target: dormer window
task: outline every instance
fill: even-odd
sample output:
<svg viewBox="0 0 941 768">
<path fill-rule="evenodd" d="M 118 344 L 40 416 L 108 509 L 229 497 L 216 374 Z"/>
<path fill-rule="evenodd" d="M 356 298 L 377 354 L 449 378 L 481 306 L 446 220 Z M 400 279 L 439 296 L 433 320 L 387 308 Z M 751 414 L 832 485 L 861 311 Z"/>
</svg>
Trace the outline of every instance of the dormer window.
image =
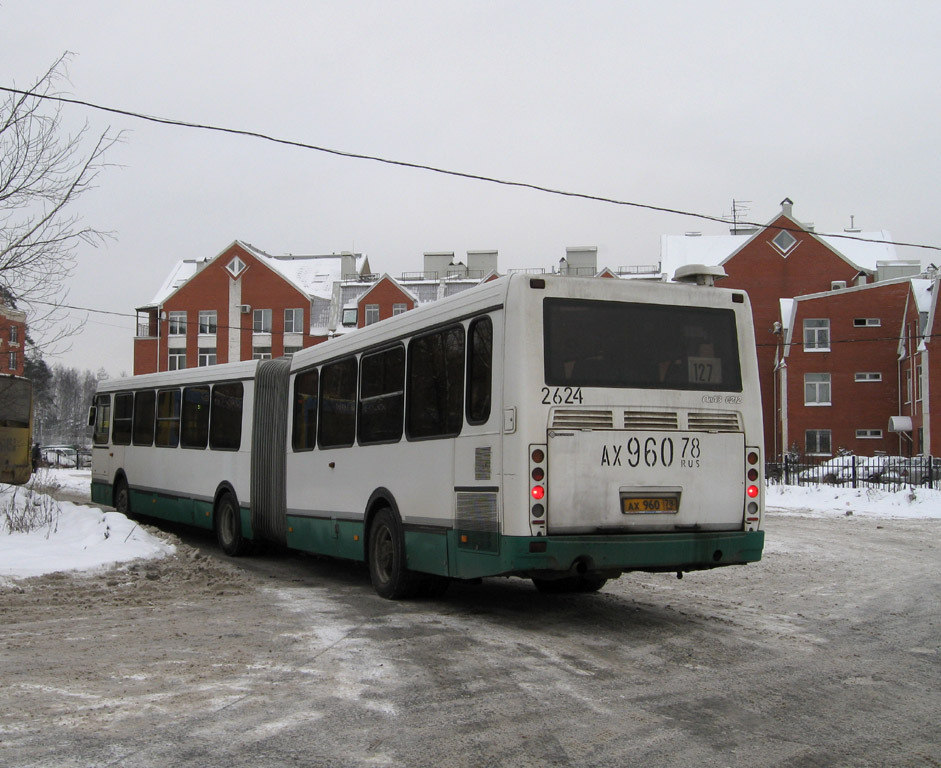
<svg viewBox="0 0 941 768">
<path fill-rule="evenodd" d="M 794 246 L 798 241 L 791 233 L 785 230 L 781 230 L 773 239 L 772 242 L 777 249 L 785 256 Z"/>
<path fill-rule="evenodd" d="M 230 261 L 226 267 L 226 269 L 235 279 L 248 267 L 239 257 L 235 257 L 232 261 Z"/>
</svg>

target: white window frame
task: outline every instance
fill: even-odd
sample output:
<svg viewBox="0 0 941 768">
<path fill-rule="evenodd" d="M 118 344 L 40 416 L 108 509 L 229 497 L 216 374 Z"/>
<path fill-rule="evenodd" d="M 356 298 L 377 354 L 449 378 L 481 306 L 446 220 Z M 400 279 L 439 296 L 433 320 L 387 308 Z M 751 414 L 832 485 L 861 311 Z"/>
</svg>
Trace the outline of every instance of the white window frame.
<svg viewBox="0 0 941 768">
<path fill-rule="evenodd" d="M 168 336 L 185 336 L 187 327 L 187 311 L 170 311 L 168 314 Z"/>
<path fill-rule="evenodd" d="M 854 376 L 855 382 L 859 383 L 882 382 L 882 372 L 857 372 Z"/>
<path fill-rule="evenodd" d="M 303 308 L 290 308 L 284 310 L 284 333 L 303 333 Z"/>
<path fill-rule="evenodd" d="M 9 351 L 9 369 L 14 372 L 17 368 L 17 351 Z"/>
<path fill-rule="evenodd" d="M 285 345 L 284 350 L 284 355 L 292 355 L 302 350 L 303 346 Z"/>
<path fill-rule="evenodd" d="M 881 439 L 883 436 L 883 431 L 880 429 L 856 429 L 856 439 Z"/>
<path fill-rule="evenodd" d="M 199 328 L 198 333 L 201 335 L 207 335 L 216 334 L 218 326 L 217 319 L 217 310 L 200 310 L 198 318 Z"/>
<path fill-rule="evenodd" d="M 805 406 L 829 406 L 832 404 L 831 397 L 831 373 L 806 373 L 804 376 L 804 402 Z"/>
<path fill-rule="evenodd" d="M 379 304 L 366 304 L 364 314 L 364 324 L 368 326 L 379 321 L 380 317 L 380 308 Z"/>
<path fill-rule="evenodd" d="M 342 320 L 341 324 L 345 327 L 355 327 L 358 323 L 358 309 L 354 307 L 345 307 L 342 313 Z"/>
<path fill-rule="evenodd" d="M 185 351 L 170 350 L 168 356 L 168 370 L 171 371 L 182 370 L 186 368 L 186 356 Z"/>
<path fill-rule="evenodd" d="M 808 455 L 832 455 L 832 430 L 826 429 L 809 429 L 805 431 L 805 453 Z M 826 436 L 829 443 L 829 450 L 822 450 L 820 445 L 822 436 Z M 808 440 L 812 434 L 817 438 L 814 441 L 815 445 L 814 449 L 810 449 Z"/>
<path fill-rule="evenodd" d="M 253 347 L 252 360 L 268 360 L 272 358 L 271 347 Z"/>
<path fill-rule="evenodd" d="M 253 312 L 253 334 L 270 334 L 272 326 L 272 309 L 255 309 Z"/>
<path fill-rule="evenodd" d="M 217 364 L 217 348 L 211 348 L 207 347 L 198 349 L 198 367 L 208 366 Z"/>
<path fill-rule="evenodd" d="M 805 318 L 803 322 L 804 351 L 811 352 L 826 352 L 830 351 L 830 322 L 828 318 Z"/>
<path fill-rule="evenodd" d="M 854 327 L 881 327 L 881 318 L 854 318 Z"/>
<path fill-rule="evenodd" d="M 396 316 L 400 314 L 404 314 L 407 310 L 407 303 L 394 303 L 392 309 L 392 316 Z"/>
<path fill-rule="evenodd" d="M 12 324 L 9 329 L 9 344 L 18 344 L 18 326 Z"/>
<path fill-rule="evenodd" d="M 914 389 L 915 397 L 915 402 L 922 402 L 922 366 L 920 362 L 917 362 L 915 369 Z"/>
</svg>

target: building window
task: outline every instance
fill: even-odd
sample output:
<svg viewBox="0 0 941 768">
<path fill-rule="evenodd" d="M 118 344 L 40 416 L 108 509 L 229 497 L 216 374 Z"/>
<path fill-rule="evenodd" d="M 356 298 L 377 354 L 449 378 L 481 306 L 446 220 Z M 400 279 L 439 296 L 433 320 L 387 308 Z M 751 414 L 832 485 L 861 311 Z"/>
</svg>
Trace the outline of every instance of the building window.
<svg viewBox="0 0 941 768">
<path fill-rule="evenodd" d="M 881 372 L 861 372 L 855 374 L 855 382 L 882 382 L 882 376 Z"/>
<path fill-rule="evenodd" d="M 859 439 L 879 439 L 883 437 L 883 433 L 881 429 L 856 429 L 856 437 Z"/>
<path fill-rule="evenodd" d="M 919 403 L 922 399 L 922 366 L 919 362 L 916 367 L 914 387 L 915 395 L 915 401 Z"/>
<path fill-rule="evenodd" d="M 303 333 L 303 308 L 296 308 L 294 309 L 284 309 L 284 333 Z"/>
<path fill-rule="evenodd" d="M 392 310 L 392 316 L 396 316 L 405 313 L 407 310 L 407 304 L 403 303 L 394 303 Z"/>
<path fill-rule="evenodd" d="M 356 327 L 358 320 L 358 310 L 354 307 L 347 307 L 349 308 L 344 308 L 342 318 L 342 325 L 345 327 Z"/>
<path fill-rule="evenodd" d="M 217 331 L 217 312 L 214 310 L 199 311 L 199 334 L 215 334 Z"/>
<path fill-rule="evenodd" d="M 805 453 L 809 455 L 829 455 L 832 453 L 831 442 L 831 430 L 807 430 L 805 433 Z"/>
<path fill-rule="evenodd" d="M 240 258 L 236 257 L 231 261 L 229 262 L 226 268 L 233 277 L 237 277 L 248 267 Z"/>
<path fill-rule="evenodd" d="M 301 351 L 302 347 L 300 346 L 291 346 L 285 345 L 284 350 L 284 355 L 292 355 L 297 352 Z"/>
<path fill-rule="evenodd" d="M 854 318 L 854 327 L 881 327 L 881 318 Z"/>
<path fill-rule="evenodd" d="M 370 325 L 379 321 L 379 304 L 367 304 L 365 307 L 365 325 Z"/>
<path fill-rule="evenodd" d="M 271 359 L 272 356 L 271 347 L 254 347 L 252 359 L 255 360 L 266 360 Z"/>
<path fill-rule="evenodd" d="M 804 351 L 829 351 L 830 347 L 830 336 L 829 332 L 830 328 L 829 319 L 805 319 L 803 322 L 804 338 Z"/>
<path fill-rule="evenodd" d="M 9 369 L 12 371 L 16 371 L 17 367 L 17 352 L 11 351 L 9 354 Z"/>
<path fill-rule="evenodd" d="M 172 311 L 168 313 L 168 335 L 186 335 L 186 311 Z"/>
<path fill-rule="evenodd" d="M 214 348 L 200 348 L 198 356 L 198 366 L 208 366 L 217 364 L 217 350 Z"/>
<path fill-rule="evenodd" d="M 830 383 L 831 375 L 828 373 L 809 373 L 804 375 L 805 405 L 831 405 L 831 390 Z"/>
<path fill-rule="evenodd" d="M 171 371 L 181 370 L 186 368 L 186 357 L 185 352 L 177 352 L 170 350 L 168 358 L 168 370 Z"/>
<path fill-rule="evenodd" d="M 255 309 L 253 312 L 253 333 L 271 333 L 272 321 L 272 309 Z"/>
<path fill-rule="evenodd" d="M 9 329 L 9 341 L 12 345 L 18 343 L 18 326 L 12 324 Z"/>
<path fill-rule="evenodd" d="M 907 404 L 910 404 L 912 400 L 912 372 L 910 368 L 906 371 L 905 394 L 905 400 L 903 401 Z"/>
<path fill-rule="evenodd" d="M 785 230 L 781 230 L 773 239 L 772 242 L 777 249 L 783 254 L 787 254 L 794 246 L 798 241 L 791 233 Z"/>
</svg>

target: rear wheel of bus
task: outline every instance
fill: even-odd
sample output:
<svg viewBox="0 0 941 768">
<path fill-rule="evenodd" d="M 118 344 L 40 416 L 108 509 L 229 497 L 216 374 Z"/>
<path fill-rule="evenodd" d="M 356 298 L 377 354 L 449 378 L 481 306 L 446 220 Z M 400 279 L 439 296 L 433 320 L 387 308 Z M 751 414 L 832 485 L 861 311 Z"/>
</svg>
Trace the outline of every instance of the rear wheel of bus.
<svg viewBox="0 0 941 768">
<path fill-rule="evenodd" d="M 368 550 L 368 561 L 371 581 L 376 592 L 382 597 L 389 599 L 401 599 L 414 596 L 420 588 L 420 576 L 407 569 L 404 538 L 401 524 L 397 516 L 390 508 L 386 507 L 378 511 L 371 523 Z"/>
<path fill-rule="evenodd" d="M 218 543 L 223 552 L 227 555 L 234 557 L 241 556 L 249 553 L 251 546 L 251 542 L 242 536 L 241 529 L 241 520 L 240 511 L 231 493 L 224 493 L 218 501 L 214 517 L 214 526 Z"/>
</svg>

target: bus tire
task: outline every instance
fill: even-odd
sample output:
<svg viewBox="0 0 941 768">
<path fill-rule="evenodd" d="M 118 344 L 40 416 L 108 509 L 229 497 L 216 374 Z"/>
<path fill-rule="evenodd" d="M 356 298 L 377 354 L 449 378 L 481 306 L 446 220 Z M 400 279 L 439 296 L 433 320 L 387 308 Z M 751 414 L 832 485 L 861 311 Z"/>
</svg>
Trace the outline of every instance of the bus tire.
<svg viewBox="0 0 941 768">
<path fill-rule="evenodd" d="M 419 576 L 407 570 L 404 536 L 398 516 L 388 507 L 379 510 L 371 522 L 368 549 L 368 563 L 372 585 L 379 596 L 388 599 L 402 599 L 414 596 L 420 585 Z"/>
<path fill-rule="evenodd" d="M 235 557 L 246 555 L 250 551 L 251 543 L 241 534 L 241 518 L 240 511 L 231 493 L 225 493 L 219 498 L 214 515 L 214 527 L 218 543 L 223 552 L 228 556 Z"/>
<path fill-rule="evenodd" d="M 545 594 L 560 594 L 572 592 L 577 590 L 578 578 L 573 576 L 556 579 L 549 579 L 533 578 L 532 580 L 534 585 L 539 592 Z"/>
<path fill-rule="evenodd" d="M 131 510 L 129 490 L 126 480 L 122 478 L 115 483 L 113 497 L 113 505 L 116 511 L 128 517 L 131 517 Z"/>
<path fill-rule="evenodd" d="M 602 589 L 609 579 L 594 575 L 583 575 L 578 578 L 575 590 L 578 592 L 587 593 L 596 592 Z"/>
</svg>

